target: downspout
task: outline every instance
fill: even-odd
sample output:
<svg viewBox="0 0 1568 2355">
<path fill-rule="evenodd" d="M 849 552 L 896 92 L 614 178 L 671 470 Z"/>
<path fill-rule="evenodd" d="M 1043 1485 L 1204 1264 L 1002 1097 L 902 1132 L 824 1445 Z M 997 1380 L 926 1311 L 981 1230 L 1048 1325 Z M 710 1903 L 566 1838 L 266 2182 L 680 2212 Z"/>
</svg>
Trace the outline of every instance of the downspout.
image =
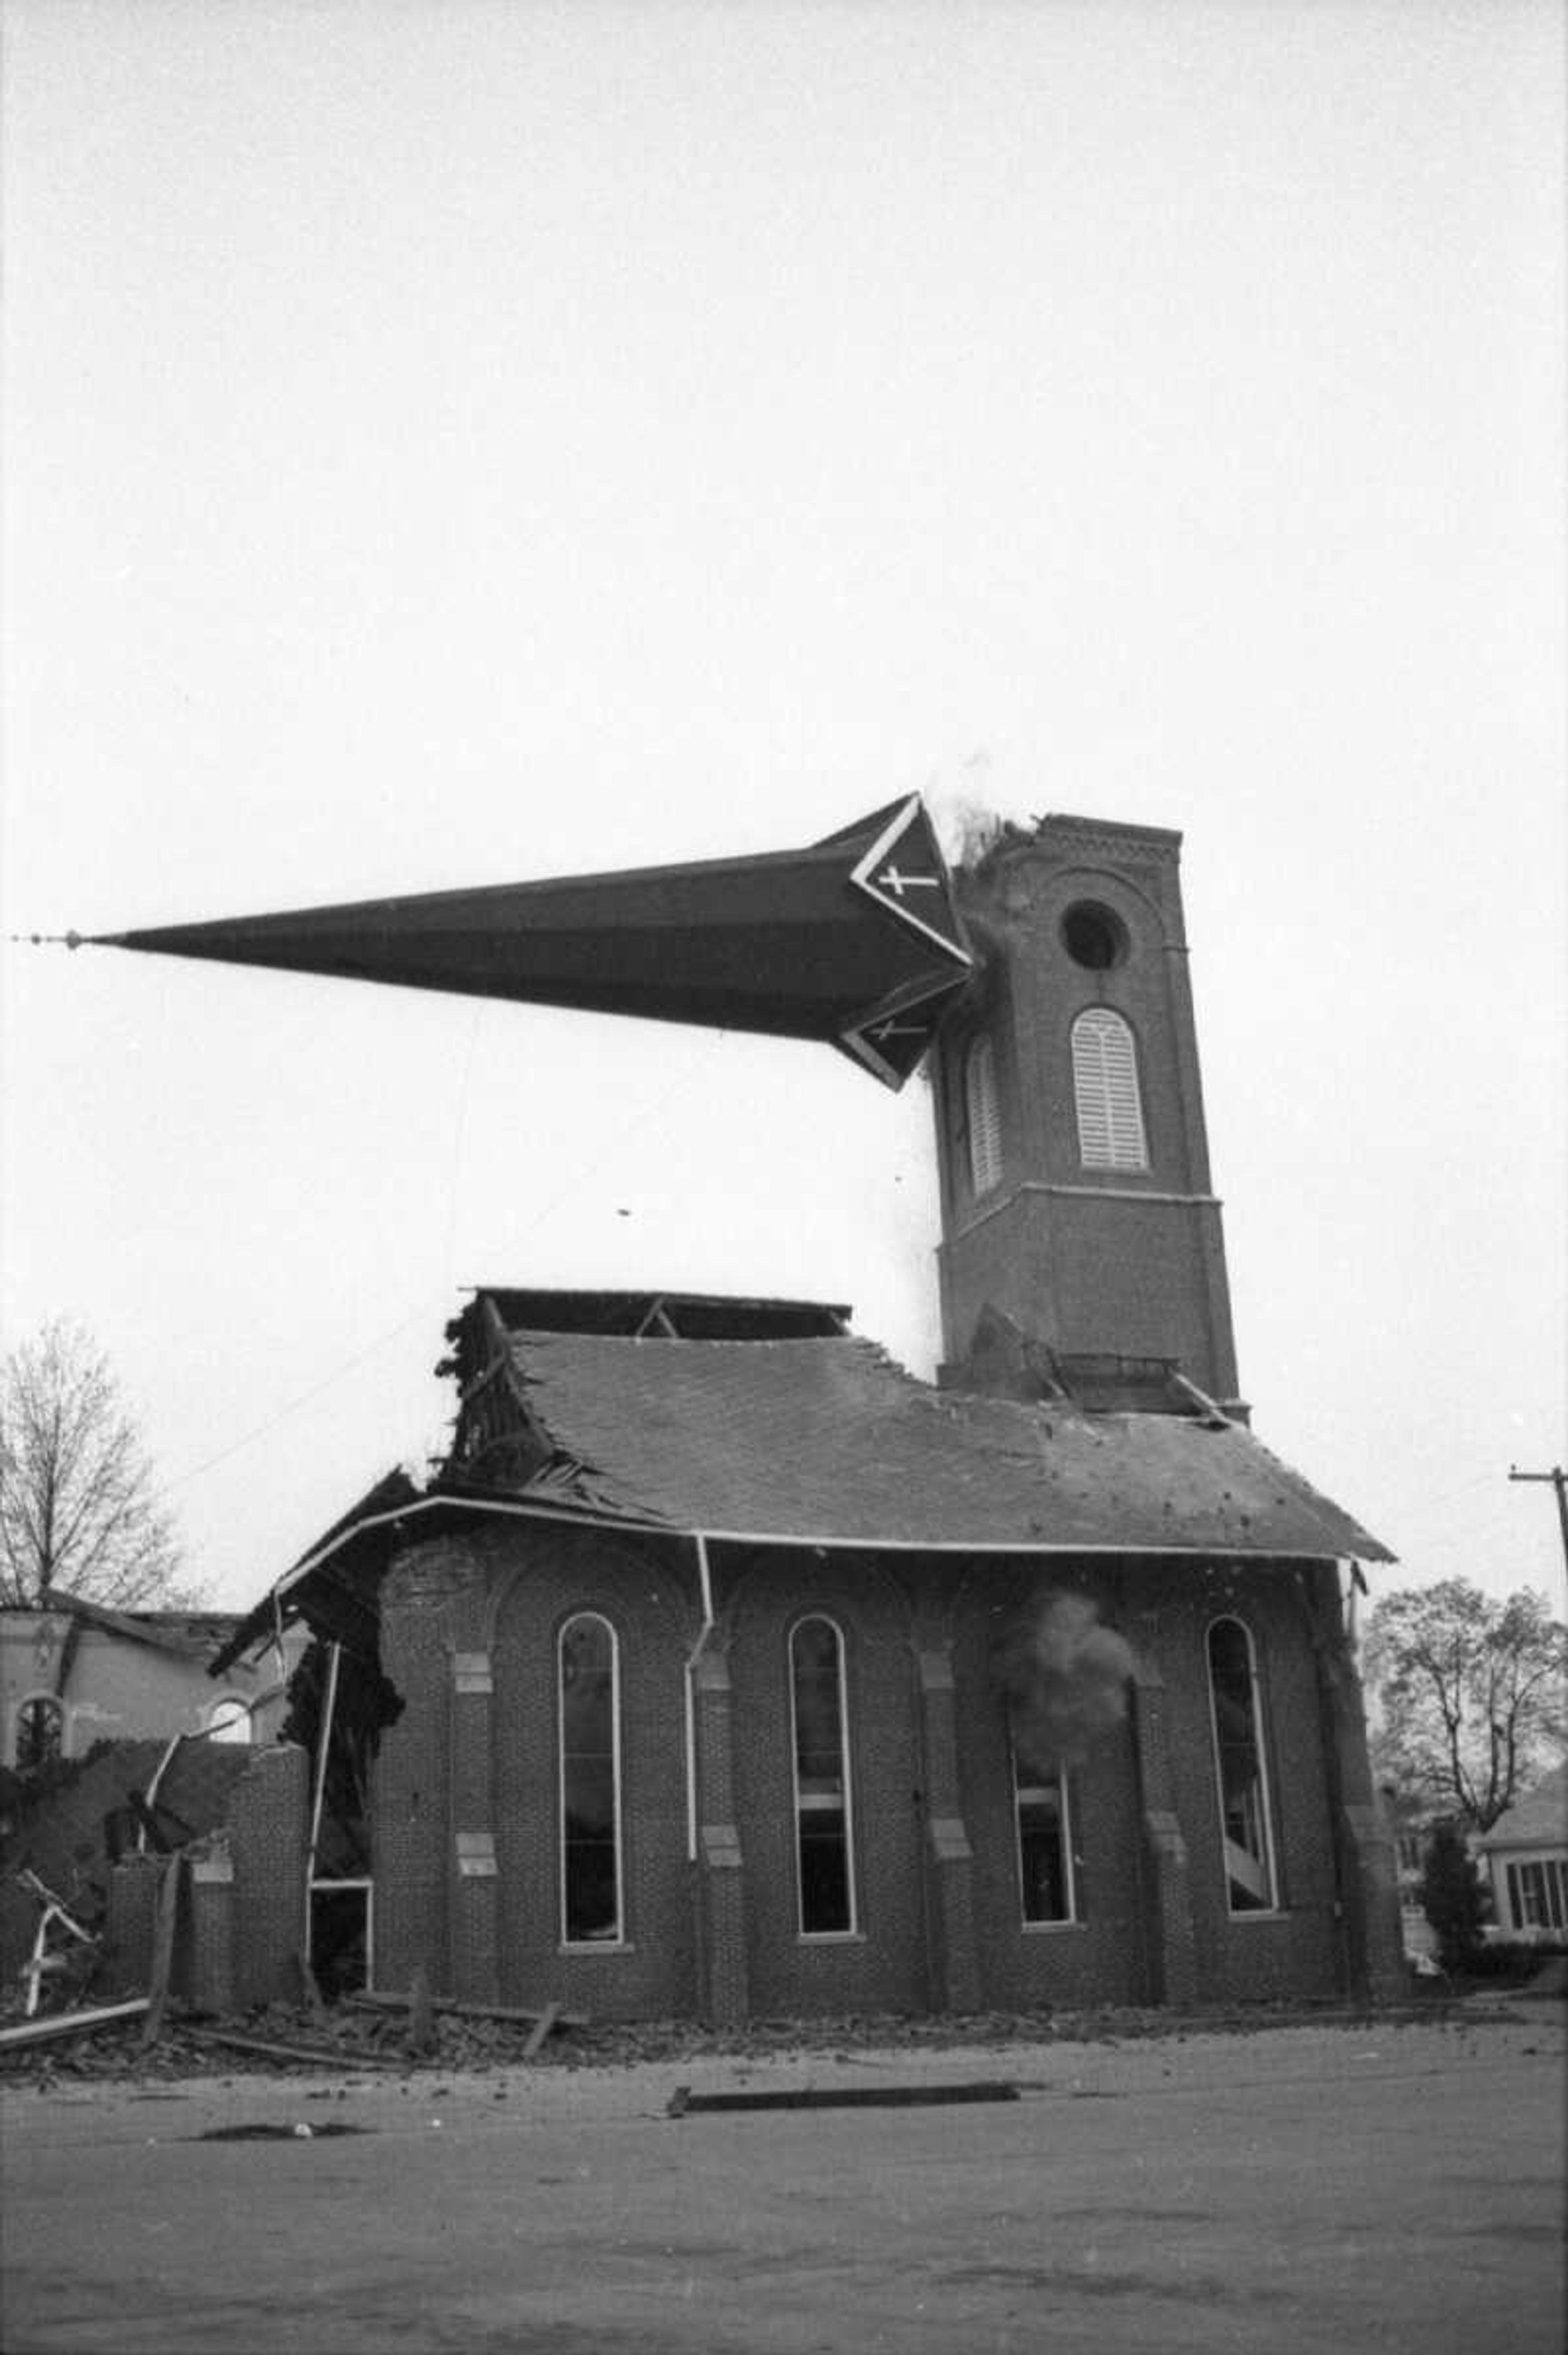
<svg viewBox="0 0 1568 2355">
<path fill-rule="evenodd" d="M 695 1645 L 685 1664 L 685 1723 L 688 1815 L 688 1860 L 695 1863 L 698 1854 L 698 1801 L 695 1694 L 695 1674 L 714 1625 L 710 1568 L 704 1534 L 699 1531 L 694 1533 L 703 1618 Z"/>
<path fill-rule="evenodd" d="M 311 1901 L 318 1846 L 330 1743 L 333 1732 L 342 1644 L 334 1642 L 330 1656 L 326 1691 L 318 1732 L 318 1755 L 306 1867 L 304 1899 L 304 1957 L 308 1963 L 311 1948 L 312 1906 Z"/>
<path fill-rule="evenodd" d="M 283 1637 L 284 1634 L 280 1593 L 278 1587 L 274 1584 L 272 1596 L 274 1618 L 273 1643 L 276 1651 L 279 1680 L 286 1685 L 289 1674 Z"/>
<path fill-rule="evenodd" d="M 145 1806 L 149 1811 L 155 1806 L 163 1778 L 176 1753 L 186 1736 L 176 1732 L 171 1738 L 148 1784 L 144 1796 Z M 147 1831 L 145 1817 L 138 1823 L 137 1840 L 137 1854 L 146 1853 Z"/>
</svg>

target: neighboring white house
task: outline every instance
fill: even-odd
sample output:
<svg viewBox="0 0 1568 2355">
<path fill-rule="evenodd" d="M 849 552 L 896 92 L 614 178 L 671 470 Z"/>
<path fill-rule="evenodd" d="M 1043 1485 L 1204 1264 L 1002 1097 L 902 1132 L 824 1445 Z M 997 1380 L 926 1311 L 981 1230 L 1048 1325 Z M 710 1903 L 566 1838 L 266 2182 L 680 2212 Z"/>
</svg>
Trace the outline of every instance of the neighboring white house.
<svg viewBox="0 0 1568 2355">
<path fill-rule="evenodd" d="M 1512 1806 L 1475 1845 L 1490 1883 L 1498 1936 L 1568 1941 L 1568 1764 L 1555 1769 Z"/>
</svg>

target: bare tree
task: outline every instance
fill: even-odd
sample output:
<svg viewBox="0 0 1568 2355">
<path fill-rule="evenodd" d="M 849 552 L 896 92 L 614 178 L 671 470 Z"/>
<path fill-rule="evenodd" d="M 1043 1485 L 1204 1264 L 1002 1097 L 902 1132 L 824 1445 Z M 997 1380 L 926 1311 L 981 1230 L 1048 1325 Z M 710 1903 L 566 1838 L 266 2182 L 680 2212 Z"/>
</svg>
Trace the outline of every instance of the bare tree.
<svg viewBox="0 0 1568 2355">
<path fill-rule="evenodd" d="M 149 1458 L 105 1358 L 80 1326 L 58 1318 L 12 1351 L 0 1370 L 0 1604 L 27 1606 L 46 1603 L 52 1590 L 118 1608 L 183 1604 L 191 1598 L 174 1590 L 181 1556 L 171 1519 L 157 1500 Z"/>
<path fill-rule="evenodd" d="M 1561 1755 L 1568 1725 L 1564 1687 L 1568 1673 L 1568 1629 L 1550 1617 L 1544 1599 L 1526 1589 L 1499 1603 L 1467 1580 L 1448 1580 L 1427 1589 L 1403 1589 L 1380 1602 L 1369 1625 L 1364 1661 L 1382 1720 L 1374 1744 L 1380 1774 L 1410 1798 L 1420 1798 L 1482 1831 L 1488 1830 L 1546 1763 Z"/>
</svg>

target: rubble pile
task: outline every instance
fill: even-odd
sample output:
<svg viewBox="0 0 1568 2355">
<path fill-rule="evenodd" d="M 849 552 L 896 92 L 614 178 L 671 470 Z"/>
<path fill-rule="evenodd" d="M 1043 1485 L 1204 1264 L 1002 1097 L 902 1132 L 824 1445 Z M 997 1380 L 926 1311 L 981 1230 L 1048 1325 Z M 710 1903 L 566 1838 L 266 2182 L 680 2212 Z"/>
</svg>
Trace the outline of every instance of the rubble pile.
<svg viewBox="0 0 1568 2355">
<path fill-rule="evenodd" d="M 1142 2038 L 1259 2031 L 1292 2023 L 1364 2025 L 1371 2014 L 1327 2007 L 1261 2005 L 1180 2016 L 1156 2009 L 1019 2014 L 991 2012 L 961 2018 L 853 2015 L 834 2019 L 759 2020 L 722 2030 L 689 2021 L 560 2023 L 540 2041 L 537 2016 L 496 2017 L 435 2005 L 421 2019 L 407 2007 L 350 1999 L 325 2009 L 276 2004 L 229 2019 L 197 2019 L 171 2005 L 151 2046 L 137 2018 L 0 2052 L 0 2081 L 47 2086 L 58 2080 L 133 2081 L 298 2073 L 313 2065 L 341 2073 L 618 2068 L 709 2057 L 746 2060 L 797 2055 L 832 2060 L 868 2051 L 973 2050 L 1053 2041 L 1113 2043 Z"/>
</svg>

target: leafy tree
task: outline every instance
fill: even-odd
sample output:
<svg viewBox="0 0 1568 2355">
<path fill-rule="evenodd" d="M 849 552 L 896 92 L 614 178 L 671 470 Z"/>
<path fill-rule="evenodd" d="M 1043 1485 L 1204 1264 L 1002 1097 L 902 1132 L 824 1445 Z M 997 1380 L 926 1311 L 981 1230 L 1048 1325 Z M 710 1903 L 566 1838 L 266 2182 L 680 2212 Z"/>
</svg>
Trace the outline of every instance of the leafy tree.
<svg viewBox="0 0 1568 2355">
<path fill-rule="evenodd" d="M 1499 1603 L 1464 1579 L 1391 1593 L 1379 1604 L 1369 1625 L 1365 1663 L 1382 1721 L 1375 1743 L 1381 1774 L 1403 1792 L 1481 1832 L 1488 1829 L 1547 1762 L 1556 1762 L 1567 1737 L 1568 1628 L 1550 1617 L 1543 1597 L 1523 1589 Z"/>
<path fill-rule="evenodd" d="M 114 1608 L 181 1606 L 193 1599 L 175 1587 L 181 1556 L 171 1519 L 157 1501 L 149 1458 L 105 1358 L 80 1326 L 58 1318 L 12 1350 L 0 1371 L 0 1603 L 27 1607 L 46 1603 L 52 1589 Z"/>
</svg>

